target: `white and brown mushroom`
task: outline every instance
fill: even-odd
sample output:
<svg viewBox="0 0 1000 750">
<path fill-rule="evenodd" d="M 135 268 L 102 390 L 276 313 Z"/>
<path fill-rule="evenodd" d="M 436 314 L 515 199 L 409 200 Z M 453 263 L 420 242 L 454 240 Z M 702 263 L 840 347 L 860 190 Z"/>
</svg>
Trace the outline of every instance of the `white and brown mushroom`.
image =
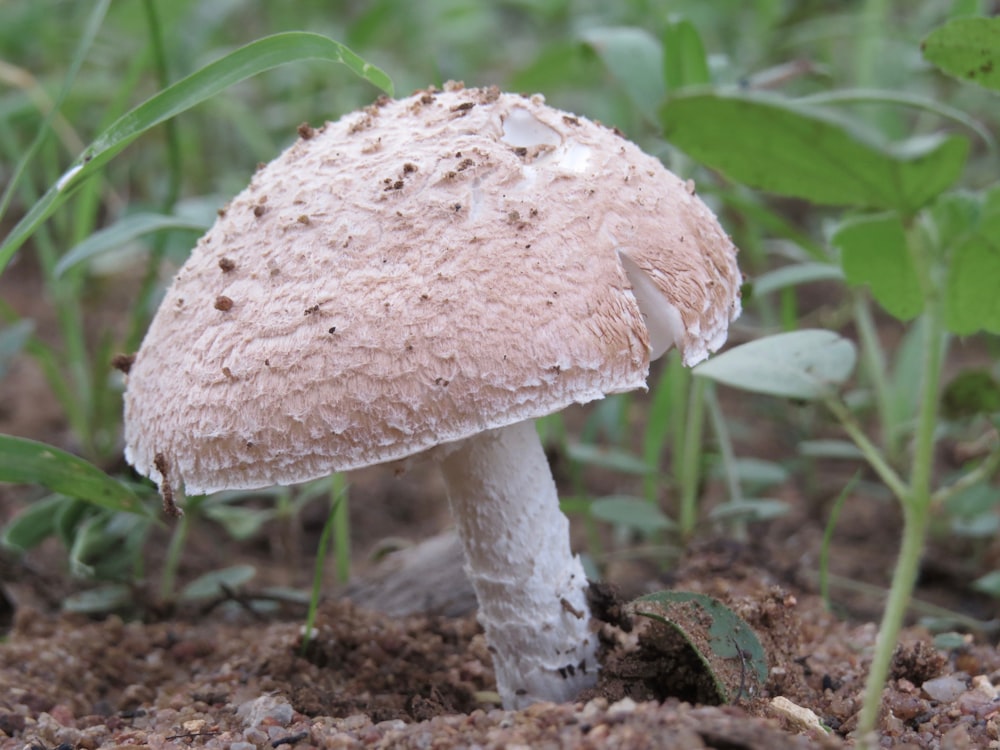
<svg viewBox="0 0 1000 750">
<path fill-rule="evenodd" d="M 386 100 L 318 129 L 301 128 L 299 141 L 255 174 L 248 188 L 232 200 L 177 274 L 129 371 L 125 399 L 126 458 L 145 476 L 192 494 L 302 482 L 336 472 L 426 454 L 441 464 L 506 708 L 570 699 L 595 680 L 597 644 L 586 596 L 588 585 L 579 559 L 571 552 L 566 519 L 532 420 L 575 404 L 645 387 L 650 361 L 675 345 L 691 365 L 724 343 L 729 322 L 740 313 L 736 251 L 714 216 L 689 185 L 611 129 L 545 105 L 543 99 L 451 85 L 394 101 Z"/>
</svg>

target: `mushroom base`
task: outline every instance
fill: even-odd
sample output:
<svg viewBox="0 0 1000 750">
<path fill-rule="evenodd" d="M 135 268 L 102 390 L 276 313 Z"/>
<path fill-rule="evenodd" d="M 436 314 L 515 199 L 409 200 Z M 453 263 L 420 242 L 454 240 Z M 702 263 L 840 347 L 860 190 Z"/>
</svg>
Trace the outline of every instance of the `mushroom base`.
<svg viewBox="0 0 1000 750">
<path fill-rule="evenodd" d="M 557 492 L 544 451 L 532 421 L 528 421 L 478 434 L 459 443 L 440 460 L 448 490 L 449 499 L 465 554 L 467 572 L 478 597 L 479 614 L 492 654 L 499 692 L 505 708 L 521 708 L 538 701 L 566 702 L 597 681 L 597 638 L 591 627 L 591 613 L 585 596 L 589 585 L 580 560 L 569 549 L 569 522 L 560 509 Z"/>
</svg>

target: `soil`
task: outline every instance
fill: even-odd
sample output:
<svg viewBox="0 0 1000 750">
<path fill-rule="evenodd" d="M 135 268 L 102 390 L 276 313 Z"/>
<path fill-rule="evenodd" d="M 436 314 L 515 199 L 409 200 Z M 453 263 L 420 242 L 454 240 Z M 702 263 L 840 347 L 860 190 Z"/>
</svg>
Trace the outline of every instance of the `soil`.
<svg viewBox="0 0 1000 750">
<path fill-rule="evenodd" d="M 152 593 L 169 528 L 157 532 L 149 542 L 149 579 L 136 585 L 134 605 L 127 613 L 85 617 L 60 611 L 64 598 L 93 584 L 70 577 L 62 548 L 51 542 L 24 556 L 0 556 L 0 749 L 129 746 L 156 748 L 535 748 L 832 748 L 850 746 L 887 580 L 893 564 L 899 519 L 893 505 L 863 484 L 845 504 L 831 546 L 834 612 L 820 599 L 815 571 L 831 500 L 856 469 L 821 465 L 809 488 L 790 480 L 777 491 L 792 512 L 767 523 L 754 524 L 742 539 L 706 528 L 678 559 L 665 566 L 664 559 L 621 554 L 600 559 L 606 584 L 595 590 L 603 617 L 604 665 L 597 688 L 572 705 L 538 704 L 518 713 L 499 709 L 489 654 L 451 536 L 439 482 L 433 472 L 418 466 L 398 478 L 388 471 L 364 471 L 352 478 L 351 503 L 355 579 L 350 586 L 327 593 L 306 645 L 302 603 L 285 599 L 261 609 L 274 585 L 308 590 L 323 513 L 322 503 L 307 505 L 290 526 L 273 523 L 249 541 L 235 542 L 209 523 L 194 526 L 180 573 L 182 580 L 237 562 L 253 564 L 259 573 L 249 586 L 194 607 L 161 602 Z M 996 629 L 936 643 L 929 632 L 911 624 L 900 639 L 880 721 L 883 747 L 1000 748 L 1000 656 L 995 647 Z M 748 682 L 723 705 L 690 674 L 705 669 L 675 649 L 643 618 L 630 617 L 626 600 L 661 588 L 711 594 L 737 612 L 758 636 L 768 657 L 767 679 L 759 686 Z M 988 625 L 998 617 L 996 601 L 972 591 L 967 582 L 996 566 L 996 542 L 972 553 L 944 535 L 933 541 L 925 557 L 918 599 Z M 32 362 L 19 359 L 4 380 L 0 400 L 0 430 L 72 448 L 65 425 Z M 780 459 L 788 455 L 789 437 L 769 432 L 761 419 L 751 455 Z M 0 486 L 0 524 L 38 493 L 29 488 Z M 41 298 L 11 272 L 0 290 L 16 306 Z M 616 474 L 596 472 L 586 478 L 595 493 L 613 492 L 623 480 Z M 705 488 L 703 506 L 708 509 L 723 491 L 710 482 Z M 567 459 L 552 454 L 557 476 Z M 584 530 L 576 528 L 574 537 L 583 549 Z"/>
</svg>

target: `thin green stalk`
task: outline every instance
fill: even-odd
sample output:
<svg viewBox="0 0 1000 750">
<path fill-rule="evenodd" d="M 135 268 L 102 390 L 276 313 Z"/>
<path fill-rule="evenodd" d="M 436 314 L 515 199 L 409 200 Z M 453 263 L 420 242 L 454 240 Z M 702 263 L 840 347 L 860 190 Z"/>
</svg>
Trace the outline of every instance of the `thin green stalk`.
<svg viewBox="0 0 1000 750">
<path fill-rule="evenodd" d="M 334 504 L 331 512 L 333 516 L 333 539 L 336 575 L 338 583 L 346 584 L 350 579 L 351 555 L 348 486 L 343 474 L 337 473 L 331 478 L 331 495 L 334 499 Z"/>
<path fill-rule="evenodd" d="M 709 382 L 704 396 L 713 429 L 718 445 L 731 502 L 739 502 L 743 500 L 743 495 L 739 477 L 735 465 L 735 453 L 730 435 L 714 387 Z"/>
<path fill-rule="evenodd" d="M 652 470 L 643 479 L 644 497 L 652 505 L 658 505 L 661 485 L 660 464 L 666 442 L 672 433 L 674 412 L 679 411 L 676 396 L 676 372 L 668 365 L 661 370 L 652 395 L 652 399 L 647 416 L 647 422 L 643 440 L 643 457 L 646 463 Z M 679 449 L 679 443 L 674 443 L 675 450 Z"/>
<path fill-rule="evenodd" d="M 994 448 L 990 454 L 973 469 L 948 486 L 940 488 L 931 496 L 931 506 L 935 508 L 940 506 L 956 495 L 979 483 L 987 480 L 1000 469 L 1000 448 Z"/>
<path fill-rule="evenodd" d="M 877 723 L 882 691 L 889 673 L 890 664 L 907 606 L 915 586 L 927 531 L 932 493 L 933 462 L 941 373 L 946 339 L 938 294 L 929 277 L 930 263 L 924 262 L 917 267 L 927 269 L 924 281 L 925 315 L 923 360 L 921 370 L 921 394 L 910 479 L 910 491 L 902 497 L 904 523 L 902 544 L 898 556 L 889 597 L 879 630 L 878 640 L 866 683 L 857 732 L 864 742 L 873 733 Z M 915 237 L 910 249 L 916 256 L 922 248 Z"/>
<path fill-rule="evenodd" d="M 679 499 L 678 525 L 682 540 L 688 541 L 693 534 L 698 520 L 698 494 L 703 436 L 705 391 L 708 386 L 706 378 L 692 378 L 687 408 L 686 428 L 683 440 L 676 449 L 682 456 L 678 473 Z"/>
<path fill-rule="evenodd" d="M 159 282 L 159 272 L 166 246 L 167 233 L 160 232 L 155 235 L 152 248 L 147 260 L 145 273 L 140 284 L 136 302 L 132 307 L 133 311 L 125 341 L 125 348 L 129 351 L 136 349 L 145 331 L 150 304 Z M 179 197 L 183 171 L 183 156 L 178 128 L 174 119 L 169 119 L 163 123 L 166 140 L 167 172 L 167 188 L 159 209 L 166 215 L 172 212 Z M 145 0 L 144 5 L 154 65 L 161 90 L 170 86 L 171 80 L 160 21 L 155 0 Z"/>
<path fill-rule="evenodd" d="M 300 653 L 304 654 L 312 639 L 312 634 L 322 590 L 322 584 L 327 554 L 331 544 L 336 545 L 337 525 L 341 506 L 346 506 L 347 494 L 347 486 L 342 474 L 337 473 L 331 479 L 330 502 L 330 509 L 322 530 L 318 545 L 310 597 L 307 613 Z M 340 547 L 335 547 L 335 554 L 339 553 Z"/>
<path fill-rule="evenodd" d="M 819 586 L 821 598 L 827 611 L 833 611 L 829 591 L 829 553 L 833 535 L 843 505 L 860 478 L 860 473 L 856 473 L 838 495 L 831 510 L 824 532 L 819 555 Z"/>
<path fill-rule="evenodd" d="M 943 322 L 936 306 L 929 312 L 926 323 L 923 374 L 923 383 L 911 478 L 911 502 L 920 513 L 926 515 L 931 503 L 934 456 L 941 375 L 947 336 L 943 330 Z"/>
<path fill-rule="evenodd" d="M 901 456 L 899 427 L 894 423 L 893 412 L 890 406 L 890 390 L 886 375 L 887 371 L 886 361 L 873 318 L 869 299 L 865 293 L 859 291 L 853 295 L 852 307 L 862 353 L 862 363 L 874 393 L 876 410 L 881 431 L 884 450 L 890 464 L 895 464 Z"/>
<path fill-rule="evenodd" d="M 668 400 L 676 407 L 668 413 L 669 423 L 669 437 L 673 450 L 672 464 L 673 476 L 678 476 L 682 470 L 681 466 L 683 460 L 681 448 L 684 444 L 687 416 L 685 410 L 690 382 L 692 377 L 689 370 L 684 367 L 679 353 L 673 351 L 668 354 L 668 359 L 663 377 L 667 379 L 666 387 L 669 391 Z"/>
<path fill-rule="evenodd" d="M 916 582 L 927 529 L 928 514 L 914 511 L 912 507 L 904 506 L 903 536 L 891 584 L 863 694 L 863 702 L 858 724 L 858 737 L 864 742 L 874 731 L 877 723 L 883 689 L 886 683 L 896 645 L 906 611 Z"/>
<path fill-rule="evenodd" d="M 910 493 L 910 489 L 903 480 L 886 461 L 877 447 L 864 433 L 862 429 L 846 406 L 835 396 L 830 396 L 825 401 L 826 406 L 838 420 L 845 431 L 861 451 L 866 460 L 879 477 L 893 493 L 900 503 L 907 504 Z"/>
<path fill-rule="evenodd" d="M 160 601 L 170 601 L 176 592 L 176 586 L 177 574 L 182 554 L 190 528 L 190 514 L 186 513 L 176 520 L 167 551 L 160 583 Z"/>
<path fill-rule="evenodd" d="M 797 291 L 795 287 L 786 287 L 779 292 L 780 313 L 781 327 L 782 331 L 792 331 L 799 329 L 799 307 Z"/>
<path fill-rule="evenodd" d="M 88 441 L 91 434 L 85 386 L 89 383 L 86 354 L 83 344 L 83 325 L 77 303 L 68 285 L 54 281 L 53 271 L 58 255 L 50 227 L 41 226 L 35 236 L 35 245 L 39 262 L 48 285 L 48 292 L 53 299 L 64 353 L 60 352 L 33 336 L 27 350 L 42 366 L 49 384 L 65 412 L 73 434 L 81 444 L 85 453 L 91 454 Z M 12 157 L 18 150 L 8 130 L 0 127 L 0 146 L 7 157 Z M 22 197 L 28 205 L 38 199 L 37 193 L 30 181 L 23 181 L 20 187 Z M 17 315 L 10 307 L 3 303 L 2 312 L 5 318 Z"/>
</svg>

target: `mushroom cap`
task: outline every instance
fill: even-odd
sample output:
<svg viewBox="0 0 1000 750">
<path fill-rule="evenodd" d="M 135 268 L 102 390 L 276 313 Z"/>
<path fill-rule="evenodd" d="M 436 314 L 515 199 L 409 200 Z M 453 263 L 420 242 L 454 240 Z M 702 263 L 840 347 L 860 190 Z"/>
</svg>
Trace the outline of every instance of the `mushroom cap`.
<svg viewBox="0 0 1000 750">
<path fill-rule="evenodd" d="M 300 482 L 340 471 L 404 458 L 440 444 L 646 385 L 651 350 L 647 327 L 630 276 L 646 286 L 684 330 L 667 327 L 689 365 L 723 344 L 729 321 L 739 315 L 739 275 L 732 243 L 694 189 L 614 130 L 544 105 L 544 99 L 451 85 L 394 101 L 385 99 L 316 130 L 302 126 L 299 140 L 254 176 L 249 187 L 231 201 L 174 278 L 128 373 L 125 400 L 126 457 L 140 473 L 195 494 Z"/>
</svg>

